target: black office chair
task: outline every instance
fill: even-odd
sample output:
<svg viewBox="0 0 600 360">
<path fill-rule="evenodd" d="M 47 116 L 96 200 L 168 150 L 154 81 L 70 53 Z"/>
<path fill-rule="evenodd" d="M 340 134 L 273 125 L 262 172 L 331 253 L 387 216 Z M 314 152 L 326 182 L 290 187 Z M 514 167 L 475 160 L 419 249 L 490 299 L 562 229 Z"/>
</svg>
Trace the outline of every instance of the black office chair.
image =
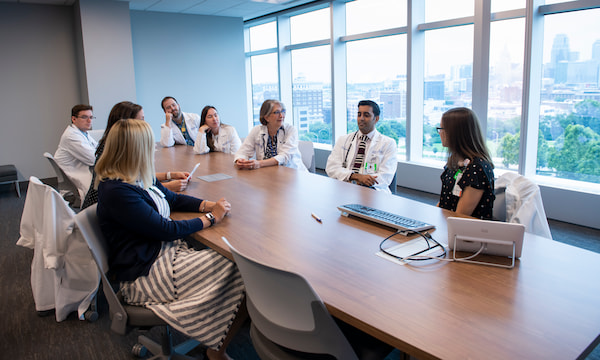
<svg viewBox="0 0 600 360">
<path fill-rule="evenodd" d="M 125 335 L 130 328 L 149 328 L 161 325 L 164 329 L 160 344 L 143 335 L 138 336 L 139 344 L 133 345 L 132 354 L 143 357 L 146 349 L 155 355 L 152 359 L 193 359 L 195 358 L 184 355 L 199 345 L 198 341 L 190 339 L 175 347 L 172 346 L 171 331 L 170 326 L 149 309 L 141 306 L 134 306 L 123 303 L 120 292 L 115 292 L 112 285 L 106 275 L 109 268 L 107 254 L 106 243 L 99 226 L 96 211 L 97 203 L 78 213 L 75 217 L 75 222 L 87 243 L 100 272 L 104 294 L 108 302 L 111 322 L 111 330 L 121 335 Z"/>
</svg>

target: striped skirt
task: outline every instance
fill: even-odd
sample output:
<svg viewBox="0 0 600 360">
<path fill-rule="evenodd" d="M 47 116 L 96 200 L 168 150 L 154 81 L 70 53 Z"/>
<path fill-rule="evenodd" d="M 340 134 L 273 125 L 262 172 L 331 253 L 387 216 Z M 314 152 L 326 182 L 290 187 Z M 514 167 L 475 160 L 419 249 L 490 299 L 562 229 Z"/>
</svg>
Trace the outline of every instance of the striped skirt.
<svg viewBox="0 0 600 360">
<path fill-rule="evenodd" d="M 164 242 L 160 253 L 151 268 L 148 275 L 140 277 L 133 282 L 121 282 L 121 291 L 126 302 L 133 305 L 142 305 L 150 309 L 175 329 L 211 348 L 219 350 L 237 313 L 244 296 L 244 288 L 241 276 L 235 264 L 211 249 L 193 250 L 183 240 L 174 242 Z"/>
</svg>

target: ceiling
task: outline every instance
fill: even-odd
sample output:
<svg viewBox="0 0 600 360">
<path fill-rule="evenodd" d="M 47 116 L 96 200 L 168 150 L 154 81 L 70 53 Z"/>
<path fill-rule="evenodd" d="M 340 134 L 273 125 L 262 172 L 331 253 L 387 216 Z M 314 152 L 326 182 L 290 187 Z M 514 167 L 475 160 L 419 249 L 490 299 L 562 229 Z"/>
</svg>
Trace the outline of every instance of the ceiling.
<svg viewBox="0 0 600 360">
<path fill-rule="evenodd" d="M 308 3 L 315 1 L 313 0 L 114 0 L 117 1 L 128 1 L 130 10 L 151 11 L 221 16 L 236 17 L 241 17 L 245 20 L 253 19 L 265 15 Z M 35 4 L 58 5 L 71 5 L 75 3 L 75 0 L 0 0 L 0 2 L 26 3 Z"/>
</svg>

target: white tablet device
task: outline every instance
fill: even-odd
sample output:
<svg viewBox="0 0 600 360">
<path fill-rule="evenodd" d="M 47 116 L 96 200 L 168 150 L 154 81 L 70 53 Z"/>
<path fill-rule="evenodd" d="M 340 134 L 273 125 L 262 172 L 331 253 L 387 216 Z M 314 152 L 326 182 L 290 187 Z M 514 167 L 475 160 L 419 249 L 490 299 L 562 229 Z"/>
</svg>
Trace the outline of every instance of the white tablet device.
<svg viewBox="0 0 600 360">
<path fill-rule="evenodd" d="M 521 256 L 525 226 L 521 224 L 466 218 L 450 217 L 447 220 L 448 232 L 448 241 L 449 249 L 451 250 L 475 253 L 481 250 L 481 254 L 495 255 L 516 258 Z"/>
</svg>

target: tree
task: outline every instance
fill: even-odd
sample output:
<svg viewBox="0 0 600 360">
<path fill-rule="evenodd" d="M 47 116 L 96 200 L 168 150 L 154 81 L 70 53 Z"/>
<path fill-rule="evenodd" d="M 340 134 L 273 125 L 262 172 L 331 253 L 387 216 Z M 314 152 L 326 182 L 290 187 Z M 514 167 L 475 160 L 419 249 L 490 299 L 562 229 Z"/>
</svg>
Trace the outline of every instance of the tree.
<svg viewBox="0 0 600 360">
<path fill-rule="evenodd" d="M 498 150 L 499 155 L 503 157 L 503 163 L 506 168 L 511 164 L 518 164 L 519 158 L 519 150 L 520 136 L 520 132 L 513 135 L 508 133 L 503 136 L 500 146 Z"/>
<path fill-rule="evenodd" d="M 557 140 L 554 151 L 551 152 L 549 158 L 549 166 L 556 169 L 560 177 L 581 180 L 595 178 L 600 175 L 600 165 L 598 158 L 600 154 L 600 136 L 590 128 L 582 125 L 571 125 L 566 127 L 563 137 Z M 596 178 L 595 182 L 599 181 Z"/>
</svg>

